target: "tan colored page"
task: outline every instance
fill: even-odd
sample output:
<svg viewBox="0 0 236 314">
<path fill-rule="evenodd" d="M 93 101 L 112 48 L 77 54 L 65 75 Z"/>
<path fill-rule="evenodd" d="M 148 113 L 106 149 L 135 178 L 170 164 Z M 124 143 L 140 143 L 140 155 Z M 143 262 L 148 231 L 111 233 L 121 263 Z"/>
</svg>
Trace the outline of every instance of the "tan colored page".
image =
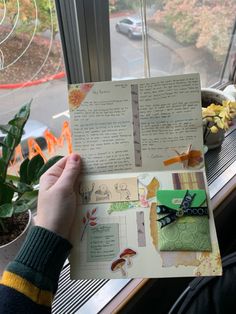
<svg viewBox="0 0 236 314">
<path fill-rule="evenodd" d="M 166 159 L 183 154 L 191 150 L 198 151 L 199 157 L 203 154 L 202 127 L 200 95 L 200 82 L 198 74 L 187 74 L 189 75 L 169 76 L 165 77 L 114 82 L 102 82 L 87 84 L 69 85 L 69 98 L 74 150 L 80 153 L 84 161 L 83 173 L 88 174 L 114 173 L 140 171 L 153 171 L 169 169 L 173 170 L 186 168 L 183 160 L 164 165 Z M 202 162 L 198 162 L 195 166 L 202 167 Z"/>
</svg>

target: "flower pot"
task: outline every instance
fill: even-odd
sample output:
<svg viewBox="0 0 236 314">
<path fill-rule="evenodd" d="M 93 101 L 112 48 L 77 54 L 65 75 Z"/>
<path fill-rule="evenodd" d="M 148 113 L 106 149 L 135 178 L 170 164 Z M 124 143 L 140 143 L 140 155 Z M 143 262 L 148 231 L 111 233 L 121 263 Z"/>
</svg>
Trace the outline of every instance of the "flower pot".
<svg viewBox="0 0 236 314">
<path fill-rule="evenodd" d="M 212 103 L 216 105 L 222 105 L 223 101 L 228 101 L 226 100 L 234 101 L 234 97 L 223 92 L 217 89 L 211 88 L 201 88 L 202 108 L 206 108 L 212 104 Z M 225 134 L 225 130 L 220 128 L 218 128 L 218 132 L 216 133 L 211 133 L 209 129 L 209 128 L 213 126 L 214 124 L 210 122 L 209 121 L 207 126 L 205 121 L 203 119 L 203 123 L 204 145 L 207 145 L 208 150 L 215 149 L 215 148 L 220 147 L 224 140 Z M 205 128 L 208 127 L 208 130 Z"/>
<path fill-rule="evenodd" d="M 221 146 L 224 140 L 225 136 L 225 130 L 221 129 L 219 129 L 217 133 L 210 133 L 210 131 L 204 139 L 204 145 L 206 145 L 209 151 L 210 150 L 211 150 Z"/>
<path fill-rule="evenodd" d="M 0 246 L 0 278 L 5 268 L 9 262 L 13 260 L 16 255 L 21 247 L 23 243 L 30 228 L 33 224 L 33 220 L 32 215 L 30 210 L 28 210 L 28 216 L 29 214 L 28 222 L 24 230 L 17 238 L 10 242 L 4 245 Z"/>
<path fill-rule="evenodd" d="M 229 100 L 233 101 L 235 100 L 233 96 L 230 95 L 225 93 L 220 90 L 212 88 L 202 88 L 201 91 L 202 107 L 206 107 L 210 105 L 211 103 L 218 104 L 223 104 L 221 103 L 225 100 Z"/>
</svg>

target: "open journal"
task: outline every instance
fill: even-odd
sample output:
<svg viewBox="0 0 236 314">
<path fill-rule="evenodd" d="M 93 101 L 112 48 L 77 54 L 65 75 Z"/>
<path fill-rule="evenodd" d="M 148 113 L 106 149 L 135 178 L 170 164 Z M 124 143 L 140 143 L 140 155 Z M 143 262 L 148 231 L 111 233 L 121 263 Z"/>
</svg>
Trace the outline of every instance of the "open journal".
<svg viewBox="0 0 236 314">
<path fill-rule="evenodd" d="M 221 260 L 205 175 L 202 126 L 200 78 L 198 74 L 188 74 L 175 76 L 121 81 L 75 84 L 69 86 L 69 101 L 74 150 L 82 156 L 82 174 L 79 189 L 78 211 L 73 231 L 74 245 L 70 258 L 72 279 L 117 278 L 136 278 L 222 275 Z"/>
</svg>

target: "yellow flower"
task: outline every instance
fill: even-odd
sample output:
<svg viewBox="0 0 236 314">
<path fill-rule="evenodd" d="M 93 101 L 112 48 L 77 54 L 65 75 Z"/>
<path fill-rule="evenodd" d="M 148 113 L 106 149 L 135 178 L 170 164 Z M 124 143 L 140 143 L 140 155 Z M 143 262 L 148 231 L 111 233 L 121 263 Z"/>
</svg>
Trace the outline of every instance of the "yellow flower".
<svg viewBox="0 0 236 314">
<path fill-rule="evenodd" d="M 211 104 L 206 108 L 202 108 L 202 117 L 204 122 L 207 123 L 207 126 L 211 133 L 217 133 L 218 130 L 221 129 L 227 130 L 231 124 L 234 117 L 235 119 L 236 115 L 236 102 L 228 101 L 222 101 L 222 105 L 217 105 L 213 103 Z"/>
<path fill-rule="evenodd" d="M 218 128 L 215 126 L 214 126 L 210 127 L 211 134 L 212 133 L 217 133 L 218 132 Z"/>
</svg>

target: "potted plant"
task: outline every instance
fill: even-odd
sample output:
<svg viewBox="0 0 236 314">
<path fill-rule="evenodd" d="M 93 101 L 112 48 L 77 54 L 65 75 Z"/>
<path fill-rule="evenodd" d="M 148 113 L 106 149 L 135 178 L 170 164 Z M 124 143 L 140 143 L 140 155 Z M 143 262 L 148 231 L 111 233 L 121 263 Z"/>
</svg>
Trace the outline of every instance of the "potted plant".
<svg viewBox="0 0 236 314">
<path fill-rule="evenodd" d="M 41 175 L 52 165 L 62 157 L 60 156 L 56 156 L 50 159 L 45 163 L 44 159 L 39 155 L 34 156 L 31 160 L 27 158 L 21 163 L 18 176 L 12 176 L 8 174 L 8 170 L 11 165 L 11 161 L 16 147 L 20 143 L 24 127 L 30 115 L 30 102 L 22 107 L 14 117 L 7 125 L 0 125 L 0 130 L 5 134 L 4 138 L 0 143 L 1 148 L 0 167 L 0 275 L 8 262 L 13 258 L 19 249 L 27 233 L 28 229 L 32 223 L 32 217 L 30 209 L 34 206 L 37 198 L 38 188 L 38 182 Z"/>
<path fill-rule="evenodd" d="M 225 132 L 232 124 L 233 120 L 236 116 L 236 102 L 229 100 L 222 100 L 222 104 L 218 104 L 212 103 L 206 107 L 202 107 L 203 129 L 204 144 L 209 148 L 207 149 L 212 149 L 220 146 L 224 140 Z"/>
</svg>

